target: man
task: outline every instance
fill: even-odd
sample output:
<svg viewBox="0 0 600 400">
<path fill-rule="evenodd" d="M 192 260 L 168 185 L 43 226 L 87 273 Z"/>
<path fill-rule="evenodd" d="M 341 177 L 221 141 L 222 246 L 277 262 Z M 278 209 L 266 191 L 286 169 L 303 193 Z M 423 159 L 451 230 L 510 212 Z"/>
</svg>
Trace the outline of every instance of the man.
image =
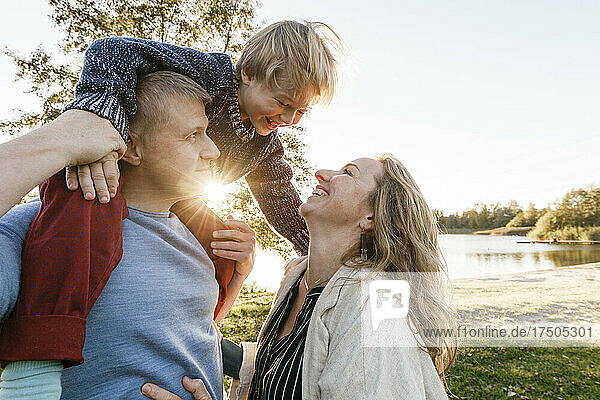
<svg viewBox="0 0 600 400">
<path fill-rule="evenodd" d="M 177 202 L 194 196 L 211 176 L 212 161 L 219 157 L 219 150 L 206 134 L 207 120 L 204 106 L 210 99 L 206 91 L 190 79 L 176 73 L 164 71 L 146 75 L 138 86 L 138 111 L 130 127 L 130 141 L 121 162 L 122 180 L 121 190 L 128 206 L 129 217 L 123 220 L 123 257 L 112 273 L 104 275 L 107 281 L 88 316 L 83 354 L 85 363 L 64 370 L 62 378 L 62 399 L 144 398 L 139 389 L 147 381 L 156 382 L 185 398 L 191 396 L 183 387 L 172 387 L 184 375 L 200 378 L 214 400 L 222 397 L 222 370 L 219 340 L 213 319 L 219 293 L 214 266 L 207 252 L 180 220 L 168 210 Z M 0 315 L 6 318 L 15 303 L 22 245 L 28 228 L 39 208 L 39 201 L 14 208 L 0 220 L 0 254 L 5 263 L 1 266 L 2 288 Z M 219 232 L 222 241 L 214 244 L 213 254 L 236 261 L 235 272 L 228 286 L 228 296 L 223 308 L 229 308 L 252 267 L 254 256 L 254 233 L 244 222 L 228 220 L 229 230 Z M 11 384 L 22 366 L 22 362 L 9 364 L 3 374 L 2 391 L 10 398 Z M 45 375 L 55 377 L 61 363 L 48 361 L 46 372 L 36 375 L 35 379 Z M 76 287 L 55 287 L 61 293 L 67 291 L 70 296 L 88 288 Z M 65 246 L 78 239 L 78 227 L 73 227 L 73 236 L 65 239 Z M 53 280 L 51 271 L 43 279 Z M 113 227 L 107 226 L 106 231 L 108 236 Z"/>
</svg>

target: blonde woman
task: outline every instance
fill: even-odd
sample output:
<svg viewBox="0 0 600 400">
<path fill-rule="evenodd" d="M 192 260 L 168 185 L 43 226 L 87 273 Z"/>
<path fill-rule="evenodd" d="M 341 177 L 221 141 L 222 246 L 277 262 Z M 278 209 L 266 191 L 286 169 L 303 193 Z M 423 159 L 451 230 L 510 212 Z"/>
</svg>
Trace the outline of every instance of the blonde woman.
<svg viewBox="0 0 600 400">
<path fill-rule="evenodd" d="M 446 337 L 427 337 L 426 330 L 430 328 L 451 328 L 455 326 L 455 312 L 444 303 L 444 264 L 438 247 L 436 219 L 415 182 L 403 165 L 390 154 L 376 159 L 363 158 L 352 161 L 339 170 L 319 170 L 316 175 L 319 182 L 314 192 L 299 209 L 310 231 L 309 255 L 289 262 L 272 307 L 256 343 L 243 343 L 243 362 L 229 396 L 233 399 L 328 399 L 445 399 L 444 376 L 456 356 L 456 344 Z M 411 300 L 407 318 L 383 321 L 377 332 L 379 343 L 394 342 L 399 346 L 366 347 L 361 332 L 362 317 L 369 308 L 361 306 L 360 271 L 368 271 L 371 277 L 386 277 L 389 272 L 409 273 Z M 177 398 L 153 384 L 147 384 L 141 390 L 149 397 L 157 400 Z M 184 385 L 198 399 L 207 399 L 202 382 L 185 378 Z"/>
</svg>

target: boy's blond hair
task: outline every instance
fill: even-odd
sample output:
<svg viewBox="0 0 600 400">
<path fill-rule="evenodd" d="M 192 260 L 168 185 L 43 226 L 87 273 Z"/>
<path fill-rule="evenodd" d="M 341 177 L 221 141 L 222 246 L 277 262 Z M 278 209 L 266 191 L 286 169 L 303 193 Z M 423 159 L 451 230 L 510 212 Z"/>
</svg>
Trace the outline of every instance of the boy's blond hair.
<svg viewBox="0 0 600 400">
<path fill-rule="evenodd" d="M 248 41 L 236 66 L 236 75 L 241 82 L 242 71 L 271 89 L 275 88 L 292 91 L 296 99 L 305 102 L 309 102 L 314 99 L 324 103 L 329 103 L 340 83 L 340 72 L 341 59 L 345 57 L 347 52 L 338 35 L 326 24 L 319 22 L 280 21 L 272 24 L 261 30 Z"/>
<path fill-rule="evenodd" d="M 171 103 L 182 98 L 199 101 L 205 105 L 211 103 L 211 98 L 207 91 L 189 77 L 170 71 L 158 71 L 145 75 L 139 79 L 136 89 L 137 111 L 130 123 L 129 132 L 137 139 L 147 144 L 153 133 L 167 127 L 170 123 L 172 112 Z"/>
</svg>

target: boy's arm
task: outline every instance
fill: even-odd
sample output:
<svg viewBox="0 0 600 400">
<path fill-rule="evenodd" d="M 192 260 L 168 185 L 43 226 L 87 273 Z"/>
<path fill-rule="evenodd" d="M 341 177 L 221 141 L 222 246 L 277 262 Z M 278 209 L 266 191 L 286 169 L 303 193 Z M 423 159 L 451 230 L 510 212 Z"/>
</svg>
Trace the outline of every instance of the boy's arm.
<svg viewBox="0 0 600 400">
<path fill-rule="evenodd" d="M 227 294 L 224 302 L 222 306 L 214 320 L 218 323 L 225 317 L 233 305 L 238 296 L 243 284 L 246 279 L 248 275 L 242 275 L 235 271 L 232 278 L 230 282 L 227 286 Z"/>
<path fill-rule="evenodd" d="M 216 95 L 216 90 L 232 83 L 223 77 L 233 75 L 233 65 L 230 58 L 224 54 L 216 53 L 204 53 L 193 49 L 142 39 L 116 37 L 99 39 L 93 42 L 86 51 L 82 73 L 76 88 L 76 99 L 64 109 L 80 109 L 92 112 L 111 121 L 126 142 L 129 119 L 137 110 L 135 91 L 138 76 L 161 70 L 170 70 L 190 77 L 204 88 L 212 96 Z"/>
<path fill-rule="evenodd" d="M 230 215 L 225 222 L 230 229 L 214 231 L 213 235 L 214 241 L 211 243 L 212 251 L 217 256 L 235 261 L 235 270 L 231 279 L 227 286 L 226 295 L 224 302 L 214 320 L 218 322 L 224 318 L 234 303 L 242 287 L 244 282 L 249 275 L 254 265 L 255 257 L 255 232 L 245 222 L 232 219 Z"/>
<path fill-rule="evenodd" d="M 306 225 L 298 210 L 302 202 L 296 189 L 291 182 L 293 175 L 292 169 L 283 159 L 284 151 L 280 138 L 275 136 L 269 146 L 269 153 L 257 168 L 246 176 L 246 180 L 263 213 L 270 224 L 276 231 L 292 243 L 297 253 L 304 255 L 308 254 L 309 235 Z"/>
</svg>

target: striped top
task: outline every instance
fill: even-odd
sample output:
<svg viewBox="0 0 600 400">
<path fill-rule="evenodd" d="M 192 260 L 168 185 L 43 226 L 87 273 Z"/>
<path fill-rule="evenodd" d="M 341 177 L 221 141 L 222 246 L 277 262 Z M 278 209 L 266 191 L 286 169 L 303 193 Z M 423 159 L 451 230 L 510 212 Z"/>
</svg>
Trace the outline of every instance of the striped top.
<svg viewBox="0 0 600 400">
<path fill-rule="evenodd" d="M 255 363 L 255 372 L 252 380 L 248 400 L 284 400 L 302 399 L 302 374 L 303 356 L 309 322 L 316 303 L 325 286 L 315 287 L 308 292 L 302 307 L 297 316 L 292 330 L 287 336 L 277 339 L 278 332 L 283 328 L 286 319 L 292 308 L 298 292 L 298 288 L 304 274 L 301 274 L 274 313 L 266 328 L 263 337 L 259 343 Z"/>
</svg>

